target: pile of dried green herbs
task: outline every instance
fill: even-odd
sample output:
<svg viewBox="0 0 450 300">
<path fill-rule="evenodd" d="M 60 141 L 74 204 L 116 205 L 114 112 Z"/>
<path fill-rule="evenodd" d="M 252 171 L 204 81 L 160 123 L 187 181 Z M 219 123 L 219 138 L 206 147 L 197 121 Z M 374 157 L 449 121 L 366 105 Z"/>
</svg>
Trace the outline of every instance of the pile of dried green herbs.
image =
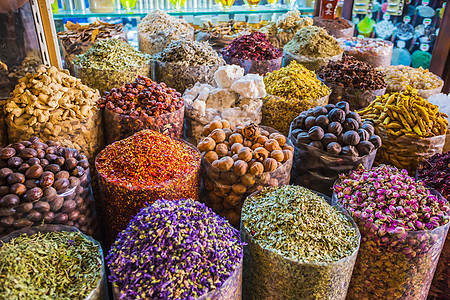
<svg viewBox="0 0 450 300">
<path fill-rule="evenodd" d="M 99 247 L 87 239 L 79 232 L 50 232 L 48 233 L 39 233 L 28 236 L 24 234 L 6 243 L 0 242 L 0 299 L 85 299 L 96 287 L 101 277 L 102 267 L 102 257 Z"/>
</svg>

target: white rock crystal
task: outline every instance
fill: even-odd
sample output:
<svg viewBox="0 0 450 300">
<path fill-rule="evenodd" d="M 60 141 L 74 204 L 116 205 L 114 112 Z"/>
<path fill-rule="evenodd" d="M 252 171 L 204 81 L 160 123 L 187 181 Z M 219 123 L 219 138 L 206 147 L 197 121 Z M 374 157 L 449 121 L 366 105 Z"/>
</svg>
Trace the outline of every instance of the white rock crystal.
<svg viewBox="0 0 450 300">
<path fill-rule="evenodd" d="M 193 109 L 197 111 L 199 116 L 202 117 L 204 117 L 206 113 L 206 103 L 203 101 L 199 100 L 195 100 L 192 105 Z"/>
<path fill-rule="evenodd" d="M 263 77 L 257 74 L 248 74 L 233 83 L 230 88 L 230 90 L 239 93 L 242 97 L 255 99 L 258 98 L 262 98 L 266 96 L 265 86 L 263 81 Z"/>
<path fill-rule="evenodd" d="M 218 109 L 223 108 L 227 108 L 235 106 L 235 104 L 239 97 L 236 93 L 228 91 L 227 89 L 216 88 L 209 93 L 209 96 L 206 101 L 206 107 L 209 108 L 213 108 Z"/>
<path fill-rule="evenodd" d="M 215 72 L 214 77 L 216 83 L 219 87 L 224 88 L 229 88 L 233 83 L 234 82 L 244 76 L 244 70 L 242 67 L 235 65 L 226 65 L 221 67 Z"/>
</svg>

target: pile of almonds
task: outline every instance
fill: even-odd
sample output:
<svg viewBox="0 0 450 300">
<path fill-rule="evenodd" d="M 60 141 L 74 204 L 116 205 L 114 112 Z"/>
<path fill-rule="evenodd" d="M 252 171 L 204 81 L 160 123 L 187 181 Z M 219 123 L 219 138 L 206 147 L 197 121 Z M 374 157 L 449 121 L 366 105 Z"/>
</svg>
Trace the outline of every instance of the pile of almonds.
<svg viewBox="0 0 450 300">
<path fill-rule="evenodd" d="M 228 219 L 233 226 L 238 227 L 240 219 L 241 209 L 245 198 L 249 195 L 260 190 L 265 186 L 277 186 L 289 183 L 291 166 L 292 166 L 293 148 L 291 144 L 287 142 L 286 137 L 269 127 L 260 127 L 253 123 L 244 125 L 240 124 L 234 126 L 225 120 L 211 122 L 204 128 L 203 137 L 198 144 L 198 148 L 202 154 L 202 173 L 205 189 L 202 195 L 203 201 L 217 213 Z"/>
</svg>

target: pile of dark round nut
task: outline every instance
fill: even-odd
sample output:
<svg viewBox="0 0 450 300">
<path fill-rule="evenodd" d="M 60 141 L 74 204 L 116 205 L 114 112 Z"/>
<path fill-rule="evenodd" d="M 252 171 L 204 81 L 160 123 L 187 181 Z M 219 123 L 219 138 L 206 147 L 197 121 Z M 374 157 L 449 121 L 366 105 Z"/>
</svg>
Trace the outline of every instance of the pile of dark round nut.
<svg viewBox="0 0 450 300">
<path fill-rule="evenodd" d="M 180 93 L 175 90 L 175 89 L 167 87 L 165 83 L 158 83 L 144 76 L 138 76 L 134 83 L 126 83 L 122 88 L 114 88 L 109 92 L 105 92 L 99 103 L 99 107 L 108 109 L 117 113 L 133 116 L 158 116 L 173 112 L 183 107 L 184 101 Z"/>
<path fill-rule="evenodd" d="M 27 227 L 41 225 L 41 223 L 74 226 L 89 235 L 93 235 L 95 228 L 95 212 L 90 183 L 89 164 L 87 157 L 75 149 L 62 147 L 59 143 L 52 141 L 44 143 L 35 136 L 26 141 L 11 144 L 0 150 L 0 235 L 7 234 L 15 230 Z"/>
<path fill-rule="evenodd" d="M 335 105 L 330 103 L 324 107 L 320 106 L 315 107 L 303 112 L 293 120 L 291 135 L 296 143 L 306 144 L 319 150 L 324 151 L 332 155 L 344 155 L 356 157 L 361 156 L 365 156 L 381 146 L 381 138 L 374 133 L 374 124 L 370 121 L 366 121 L 362 122 L 358 113 L 349 111 L 349 103 L 342 101 Z"/>
</svg>

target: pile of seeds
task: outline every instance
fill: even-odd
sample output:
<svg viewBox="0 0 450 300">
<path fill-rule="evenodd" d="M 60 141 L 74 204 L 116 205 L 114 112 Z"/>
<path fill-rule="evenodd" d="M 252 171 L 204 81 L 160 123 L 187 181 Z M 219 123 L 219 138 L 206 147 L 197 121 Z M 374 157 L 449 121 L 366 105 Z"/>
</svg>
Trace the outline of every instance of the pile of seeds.
<svg viewBox="0 0 450 300">
<path fill-rule="evenodd" d="M 131 221 L 128 226 L 118 237 L 106 259 L 111 272 L 110 280 L 118 286 L 122 298 L 129 299 L 195 299 L 213 290 L 220 288 L 239 266 L 243 253 L 238 231 L 232 228 L 229 223 L 215 214 L 202 203 L 190 199 L 183 199 L 175 201 L 158 200 L 152 205 L 142 209 Z"/>
</svg>

